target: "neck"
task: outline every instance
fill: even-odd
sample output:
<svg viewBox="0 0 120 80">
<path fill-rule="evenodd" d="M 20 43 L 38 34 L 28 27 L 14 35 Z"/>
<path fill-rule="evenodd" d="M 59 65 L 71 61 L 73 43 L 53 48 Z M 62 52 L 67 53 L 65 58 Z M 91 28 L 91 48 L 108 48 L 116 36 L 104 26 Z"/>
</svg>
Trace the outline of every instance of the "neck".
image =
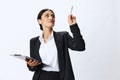
<svg viewBox="0 0 120 80">
<path fill-rule="evenodd" d="M 43 37 L 45 42 L 47 42 L 50 36 L 51 36 L 52 30 L 53 29 L 45 29 L 47 30 L 43 30 Z"/>
</svg>

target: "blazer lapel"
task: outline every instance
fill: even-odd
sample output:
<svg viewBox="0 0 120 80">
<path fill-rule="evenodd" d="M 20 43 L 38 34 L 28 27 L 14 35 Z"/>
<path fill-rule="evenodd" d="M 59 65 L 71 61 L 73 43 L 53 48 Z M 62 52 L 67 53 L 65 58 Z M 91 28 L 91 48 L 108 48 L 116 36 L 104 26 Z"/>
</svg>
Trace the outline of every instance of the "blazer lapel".
<svg viewBox="0 0 120 80">
<path fill-rule="evenodd" d="M 36 42 L 34 51 L 35 53 L 35 58 L 40 61 L 42 62 L 42 60 L 39 54 L 39 52 L 40 44 L 41 44 L 39 40 L 39 37 L 38 37 Z"/>
<path fill-rule="evenodd" d="M 63 54 L 62 45 L 63 40 L 62 42 L 62 37 L 59 32 L 55 32 L 55 30 L 53 33 L 55 41 L 56 47 L 57 47 L 58 55 L 59 68 L 60 70 L 61 78 L 63 78 L 64 74 L 64 70 L 66 70 L 63 68 L 66 68 L 62 65 L 64 65 L 64 59 L 63 56 L 64 58 Z M 61 79 L 61 80 L 62 80 L 63 79 Z"/>
</svg>

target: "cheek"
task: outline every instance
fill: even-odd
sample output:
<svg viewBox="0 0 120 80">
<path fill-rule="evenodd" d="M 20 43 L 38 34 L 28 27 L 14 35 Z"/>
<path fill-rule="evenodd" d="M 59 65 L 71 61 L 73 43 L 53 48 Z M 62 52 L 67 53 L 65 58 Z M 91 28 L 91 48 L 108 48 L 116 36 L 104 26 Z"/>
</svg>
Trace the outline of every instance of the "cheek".
<svg viewBox="0 0 120 80">
<path fill-rule="evenodd" d="M 46 22 L 46 20 L 41 20 L 41 24 L 45 24 Z"/>
</svg>

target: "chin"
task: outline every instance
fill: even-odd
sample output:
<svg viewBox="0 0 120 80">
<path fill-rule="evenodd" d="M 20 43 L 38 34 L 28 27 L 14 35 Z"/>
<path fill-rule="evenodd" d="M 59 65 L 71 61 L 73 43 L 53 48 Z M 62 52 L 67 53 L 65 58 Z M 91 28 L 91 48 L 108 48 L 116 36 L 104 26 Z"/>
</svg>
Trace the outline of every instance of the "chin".
<svg viewBox="0 0 120 80">
<path fill-rule="evenodd" d="M 49 27 L 53 28 L 51 27 L 54 27 L 54 24 L 51 25 Z"/>
<path fill-rule="evenodd" d="M 51 28 L 55 27 L 53 26 L 49 27 Z"/>
</svg>

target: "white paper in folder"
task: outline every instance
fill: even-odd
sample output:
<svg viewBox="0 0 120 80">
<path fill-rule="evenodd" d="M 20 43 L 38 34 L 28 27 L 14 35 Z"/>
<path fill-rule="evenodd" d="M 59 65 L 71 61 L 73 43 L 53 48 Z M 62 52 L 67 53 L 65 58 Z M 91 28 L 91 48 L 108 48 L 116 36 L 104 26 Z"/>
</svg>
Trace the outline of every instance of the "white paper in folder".
<svg viewBox="0 0 120 80">
<path fill-rule="evenodd" d="M 11 54 L 11 56 L 13 56 L 22 60 L 26 60 L 26 57 L 28 56 L 24 56 L 20 54 Z"/>
<path fill-rule="evenodd" d="M 19 54 L 11 54 L 11 56 L 15 57 L 22 60 L 31 60 L 29 59 L 34 60 L 35 60 L 39 62 L 40 62 L 40 61 L 30 57 Z"/>
</svg>

